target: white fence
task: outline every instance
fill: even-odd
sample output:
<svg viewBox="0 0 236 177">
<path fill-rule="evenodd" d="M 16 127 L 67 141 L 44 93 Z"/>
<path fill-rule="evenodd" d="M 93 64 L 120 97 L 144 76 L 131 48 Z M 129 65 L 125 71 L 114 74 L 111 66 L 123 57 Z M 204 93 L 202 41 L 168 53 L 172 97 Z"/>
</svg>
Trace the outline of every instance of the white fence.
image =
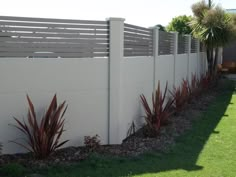
<svg viewBox="0 0 236 177">
<path fill-rule="evenodd" d="M 101 138 L 103 144 L 119 144 L 126 136 L 127 131 L 133 120 L 139 126 L 141 127 L 143 111 L 140 101 L 140 93 L 150 98 L 160 79 L 162 89 L 168 80 L 169 90 L 175 85 L 178 86 L 184 77 L 190 79 L 192 74 L 199 76 L 206 72 L 206 64 L 205 53 L 199 51 L 199 42 L 195 40 L 195 50 L 191 49 L 193 44 L 191 41 L 191 36 L 185 36 L 185 44 L 178 48 L 178 33 L 171 33 L 165 34 L 166 38 L 162 36 L 162 32 L 155 28 L 151 30 L 131 25 L 124 24 L 124 19 L 116 18 L 110 18 L 107 23 L 101 24 L 108 24 L 109 39 L 107 43 L 109 51 L 107 56 L 106 51 L 102 58 L 86 52 L 77 56 L 73 53 L 73 58 L 64 55 L 60 56 L 61 52 L 51 55 L 55 58 L 46 58 L 46 53 L 43 57 L 35 56 L 33 51 L 38 51 L 42 44 L 29 47 L 32 42 L 25 44 L 24 50 L 34 49 L 24 57 L 15 56 L 7 57 L 13 49 L 23 54 L 21 45 L 14 44 L 3 39 L 4 33 L 11 36 L 14 29 L 10 32 L 6 30 L 6 22 L 2 23 L 1 19 L 9 20 L 11 17 L 0 17 L 1 40 L 0 45 L 8 50 L 0 51 L 0 80 L 1 84 L 0 89 L 0 140 L 3 144 L 3 153 L 10 153 L 23 152 L 22 148 L 7 141 L 23 137 L 18 130 L 8 125 L 14 123 L 13 116 L 20 118 L 26 117 L 27 109 L 26 94 L 27 92 L 34 103 L 39 115 L 43 113 L 49 104 L 54 94 L 57 93 L 59 101 L 67 100 L 68 105 L 68 109 L 65 116 L 66 117 L 65 132 L 62 139 L 69 139 L 67 146 L 73 145 L 74 146 L 83 145 L 83 136 L 91 136 L 98 134 Z M 159 41 L 159 38 L 165 41 L 164 44 Z M 20 37 L 16 37 L 14 42 L 18 41 Z M 84 55 L 90 54 L 83 58 L 80 57 Z M 76 42 L 71 45 L 78 45 Z M 66 49 L 66 53 L 71 50 Z M 61 29 L 55 28 L 60 31 Z"/>
</svg>

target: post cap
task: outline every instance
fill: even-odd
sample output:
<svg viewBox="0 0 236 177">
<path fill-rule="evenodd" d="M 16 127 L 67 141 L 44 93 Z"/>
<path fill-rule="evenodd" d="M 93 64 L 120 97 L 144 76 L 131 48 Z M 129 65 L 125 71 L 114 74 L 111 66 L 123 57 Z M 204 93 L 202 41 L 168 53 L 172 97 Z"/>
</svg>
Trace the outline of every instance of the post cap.
<svg viewBox="0 0 236 177">
<path fill-rule="evenodd" d="M 124 18 L 110 17 L 105 20 L 110 21 L 119 21 L 124 22 L 126 20 Z"/>
<path fill-rule="evenodd" d="M 149 29 L 155 29 L 159 30 L 161 28 L 157 26 L 152 26 L 154 27 L 149 27 Z"/>
</svg>

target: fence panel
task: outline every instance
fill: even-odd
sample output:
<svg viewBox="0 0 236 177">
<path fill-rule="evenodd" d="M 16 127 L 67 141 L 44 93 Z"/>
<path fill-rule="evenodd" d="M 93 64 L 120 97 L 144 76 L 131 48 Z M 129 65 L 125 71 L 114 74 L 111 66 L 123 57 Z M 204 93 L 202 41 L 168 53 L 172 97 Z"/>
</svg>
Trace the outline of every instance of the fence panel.
<svg viewBox="0 0 236 177">
<path fill-rule="evenodd" d="M 196 38 L 192 38 L 191 41 L 191 53 L 197 53 L 197 49 L 198 45 L 197 44 L 198 40 Z"/>
<path fill-rule="evenodd" d="M 174 35 L 175 34 L 166 32 L 162 31 L 159 31 L 159 45 L 158 43 L 159 49 L 158 54 L 161 55 L 167 55 L 174 54 Z"/>
<path fill-rule="evenodd" d="M 153 56 L 153 31 L 150 29 L 137 26 L 128 24 L 124 24 L 124 56 Z"/>
<path fill-rule="evenodd" d="M 96 21 L 76 20 L 54 19 L 34 18 L 20 17 L 16 17 L 0 16 L 0 57 L 26 57 L 33 58 L 31 57 L 54 58 L 65 58 L 94 57 L 108 57 L 109 51 L 109 27 L 107 21 Z"/>
<path fill-rule="evenodd" d="M 179 35 L 178 36 L 178 54 L 181 54 L 188 53 L 188 40 L 187 36 Z"/>
</svg>

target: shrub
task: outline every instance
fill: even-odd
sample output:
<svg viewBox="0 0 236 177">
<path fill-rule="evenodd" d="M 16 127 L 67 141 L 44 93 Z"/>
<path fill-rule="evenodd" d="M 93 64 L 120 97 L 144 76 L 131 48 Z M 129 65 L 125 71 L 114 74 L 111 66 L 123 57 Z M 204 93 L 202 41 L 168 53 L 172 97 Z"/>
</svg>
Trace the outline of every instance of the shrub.
<svg viewBox="0 0 236 177">
<path fill-rule="evenodd" d="M 173 97 L 175 101 L 174 102 L 174 106 L 176 110 L 176 112 L 181 112 L 188 101 L 189 99 L 190 94 L 189 91 L 189 85 L 187 80 L 183 79 L 181 86 L 177 88 L 174 87 L 172 92 L 171 93 L 171 94 Z"/>
<path fill-rule="evenodd" d="M 197 79 L 196 75 L 192 75 L 191 84 L 189 86 L 189 90 L 191 98 L 196 98 L 200 95 L 202 91 L 202 87 L 199 79 Z"/>
<path fill-rule="evenodd" d="M 87 148 L 91 151 L 93 151 L 98 148 L 100 147 L 100 137 L 97 135 L 93 136 L 92 137 L 90 136 L 85 136 L 84 139 L 84 143 Z"/>
<path fill-rule="evenodd" d="M 15 127 L 25 134 L 26 135 L 28 144 L 26 145 L 20 143 L 15 141 L 11 141 L 23 147 L 33 153 L 36 158 L 40 158 L 40 159 L 48 157 L 50 154 L 60 147 L 69 141 L 67 140 L 60 143 L 59 144 L 59 140 L 62 134 L 65 130 L 64 129 L 64 124 L 65 120 L 63 117 L 67 109 L 67 106 L 65 106 L 65 101 L 61 104 L 58 107 L 57 102 L 57 98 L 55 94 L 51 102 L 51 103 L 46 112 L 42 117 L 40 123 L 37 122 L 37 119 L 33 103 L 31 101 L 28 95 L 27 94 L 27 99 L 29 106 L 27 118 L 27 124 L 24 119 L 22 122 L 18 119 L 14 117 L 15 121 L 16 121 L 17 125 L 12 125 Z"/>
<path fill-rule="evenodd" d="M 201 83 L 202 88 L 206 90 L 207 88 L 208 90 L 211 84 L 211 81 L 212 79 L 210 74 L 209 73 L 205 73 L 207 74 L 201 76 L 200 85 Z"/>
<path fill-rule="evenodd" d="M 174 100 L 171 96 L 171 98 L 167 98 L 167 88 L 168 84 L 166 82 L 166 86 L 163 95 L 160 89 L 160 83 L 158 83 L 158 87 L 156 91 L 152 95 L 152 106 L 149 106 L 149 105 L 144 95 L 143 94 L 139 97 L 141 97 L 142 104 L 144 108 L 146 115 L 144 116 L 146 123 L 146 134 L 149 136 L 155 136 L 158 134 L 161 127 L 162 126 L 167 124 L 168 122 L 168 118 L 172 115 L 173 111 L 172 107 Z"/>
<path fill-rule="evenodd" d="M 135 134 L 136 132 L 136 127 L 134 122 L 133 120 L 127 132 L 126 138 L 127 136 L 127 138 Z"/>
</svg>

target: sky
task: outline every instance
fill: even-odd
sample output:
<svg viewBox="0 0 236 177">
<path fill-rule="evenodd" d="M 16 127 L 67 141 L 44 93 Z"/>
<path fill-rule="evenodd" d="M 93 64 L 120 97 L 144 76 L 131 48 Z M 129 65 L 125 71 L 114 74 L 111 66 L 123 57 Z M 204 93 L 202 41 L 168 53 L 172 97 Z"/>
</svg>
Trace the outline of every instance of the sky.
<svg viewBox="0 0 236 177">
<path fill-rule="evenodd" d="M 110 17 L 116 17 L 125 18 L 125 22 L 135 25 L 146 27 L 152 27 L 158 24 L 166 25 L 170 22 L 173 17 L 180 15 L 191 15 L 191 5 L 196 2 L 198 2 L 198 0 L 130 0 L 1 0 L 0 15 L 5 16 L 37 17 L 46 18 L 78 19 L 81 20 L 105 20 Z M 225 9 L 231 9 L 236 8 L 236 0 L 214 0 L 214 3 L 221 5 Z"/>
</svg>

